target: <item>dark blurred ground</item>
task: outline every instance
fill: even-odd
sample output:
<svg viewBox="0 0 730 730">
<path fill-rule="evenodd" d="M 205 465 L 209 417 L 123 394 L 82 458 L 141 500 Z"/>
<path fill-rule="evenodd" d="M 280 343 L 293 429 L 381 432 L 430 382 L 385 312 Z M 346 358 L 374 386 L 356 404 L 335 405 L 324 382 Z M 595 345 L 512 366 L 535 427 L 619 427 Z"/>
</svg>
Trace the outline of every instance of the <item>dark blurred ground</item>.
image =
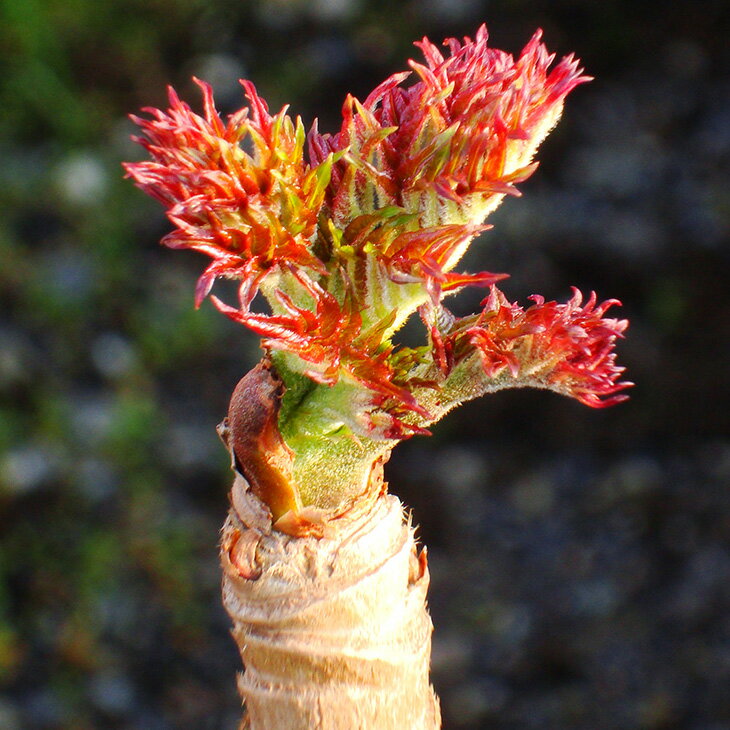
<svg viewBox="0 0 730 730">
<path fill-rule="evenodd" d="M 212 81 L 224 111 L 242 104 L 236 78 L 251 77 L 274 108 L 291 101 L 293 111 L 331 131 L 347 90 L 361 97 L 386 75 L 404 67 L 415 38 L 470 34 L 486 20 L 495 46 L 518 52 L 539 25 L 551 50 L 577 53 L 597 80 L 570 96 L 564 120 L 542 149 L 540 170 L 522 187 L 524 198 L 506 201 L 466 265 L 513 273 L 504 290 L 515 300 L 535 292 L 566 299 L 571 284 L 622 300 L 633 327 L 619 350 L 636 386 L 629 403 L 600 413 L 541 391 L 506 393 L 464 407 L 437 427 L 435 436 L 399 446 L 387 472 L 393 489 L 413 508 L 431 559 L 435 682 L 443 703 L 446 729 L 727 730 L 730 726 L 730 367 L 729 230 L 730 96 L 727 2 L 511 1 L 268 0 L 0 0 L 0 729 L 233 729 L 239 710 L 233 677 L 239 663 L 218 598 L 217 535 L 227 506 L 228 464 L 214 431 L 237 379 L 258 359 L 256 340 L 206 306 L 194 312 L 191 292 L 203 259 L 162 249 L 156 243 L 168 228 L 160 208 L 121 178 L 120 161 L 137 157 L 125 115 L 145 105 L 162 105 L 169 81 L 193 100 L 192 73 Z"/>
</svg>

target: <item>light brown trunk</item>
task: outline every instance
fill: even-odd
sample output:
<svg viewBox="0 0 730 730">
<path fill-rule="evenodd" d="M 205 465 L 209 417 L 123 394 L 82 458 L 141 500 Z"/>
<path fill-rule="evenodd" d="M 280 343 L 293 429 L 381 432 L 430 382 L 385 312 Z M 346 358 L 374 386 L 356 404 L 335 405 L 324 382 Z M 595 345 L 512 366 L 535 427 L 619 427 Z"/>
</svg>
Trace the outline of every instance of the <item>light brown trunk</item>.
<svg viewBox="0 0 730 730">
<path fill-rule="evenodd" d="M 323 537 L 293 537 L 271 528 L 270 517 L 241 476 L 237 474 L 231 495 L 232 507 L 223 530 L 221 557 L 223 569 L 223 599 L 234 624 L 233 632 L 246 669 L 239 679 L 239 689 L 246 705 L 242 728 L 265 730 L 437 730 L 440 726 L 439 703 L 428 680 L 432 625 L 424 603 L 429 579 L 425 552 L 418 553 L 412 528 L 397 498 L 382 491 L 360 501 L 356 507 L 323 523 Z"/>
</svg>

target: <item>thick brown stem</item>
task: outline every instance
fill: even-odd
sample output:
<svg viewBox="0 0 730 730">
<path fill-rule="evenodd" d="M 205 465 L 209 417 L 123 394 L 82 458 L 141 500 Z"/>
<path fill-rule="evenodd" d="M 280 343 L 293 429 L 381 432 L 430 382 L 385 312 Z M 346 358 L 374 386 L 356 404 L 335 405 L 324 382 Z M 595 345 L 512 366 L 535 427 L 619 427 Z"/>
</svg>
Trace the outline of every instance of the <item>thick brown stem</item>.
<svg viewBox="0 0 730 730">
<path fill-rule="evenodd" d="M 233 633 L 246 668 L 238 682 L 247 712 L 242 726 L 258 730 L 437 730 L 440 726 L 439 703 L 428 680 L 432 625 L 425 605 L 428 576 L 425 552 L 417 553 L 413 529 L 396 497 L 377 490 L 348 511 L 323 523 L 323 537 L 293 537 L 272 528 L 269 513 L 251 492 L 246 481 L 238 474 L 232 490 L 232 507 L 222 533 L 223 601 L 234 623 Z"/>
</svg>

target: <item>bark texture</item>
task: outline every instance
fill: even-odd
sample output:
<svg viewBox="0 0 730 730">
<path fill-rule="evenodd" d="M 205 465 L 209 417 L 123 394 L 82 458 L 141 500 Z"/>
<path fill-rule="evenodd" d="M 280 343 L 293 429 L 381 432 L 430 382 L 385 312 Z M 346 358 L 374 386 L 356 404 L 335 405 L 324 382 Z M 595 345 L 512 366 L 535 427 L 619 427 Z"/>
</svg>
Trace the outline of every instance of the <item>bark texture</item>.
<svg viewBox="0 0 730 730">
<path fill-rule="evenodd" d="M 425 551 L 418 553 L 412 528 L 397 498 L 380 489 L 339 515 L 331 515 L 322 524 L 322 536 L 293 537 L 271 527 L 271 516 L 238 473 L 231 494 L 232 507 L 223 530 L 221 557 L 223 569 L 223 601 L 234 623 L 233 635 L 239 647 L 246 671 L 239 676 L 239 689 L 246 705 L 242 728 L 260 730 L 436 730 L 441 727 L 438 701 L 428 680 L 432 626 L 425 604 L 429 579 Z"/>
</svg>

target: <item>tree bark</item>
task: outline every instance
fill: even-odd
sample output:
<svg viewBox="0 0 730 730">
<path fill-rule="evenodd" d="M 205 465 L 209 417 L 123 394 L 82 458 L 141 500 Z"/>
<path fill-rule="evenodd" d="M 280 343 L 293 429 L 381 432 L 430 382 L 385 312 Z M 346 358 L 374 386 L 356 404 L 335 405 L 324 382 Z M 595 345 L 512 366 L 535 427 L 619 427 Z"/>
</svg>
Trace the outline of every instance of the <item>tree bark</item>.
<svg viewBox="0 0 730 730">
<path fill-rule="evenodd" d="M 233 633 L 246 668 L 237 682 L 246 707 L 241 729 L 262 730 L 437 730 L 440 726 L 439 703 L 428 680 L 432 625 L 425 606 L 429 579 L 425 549 L 418 553 L 412 526 L 396 496 L 388 495 L 383 483 L 339 515 L 331 514 L 322 524 L 322 536 L 293 537 L 273 528 L 270 513 L 251 491 L 245 479 L 237 473 L 231 494 L 231 508 L 222 533 L 223 601 L 234 623 Z"/>
</svg>

